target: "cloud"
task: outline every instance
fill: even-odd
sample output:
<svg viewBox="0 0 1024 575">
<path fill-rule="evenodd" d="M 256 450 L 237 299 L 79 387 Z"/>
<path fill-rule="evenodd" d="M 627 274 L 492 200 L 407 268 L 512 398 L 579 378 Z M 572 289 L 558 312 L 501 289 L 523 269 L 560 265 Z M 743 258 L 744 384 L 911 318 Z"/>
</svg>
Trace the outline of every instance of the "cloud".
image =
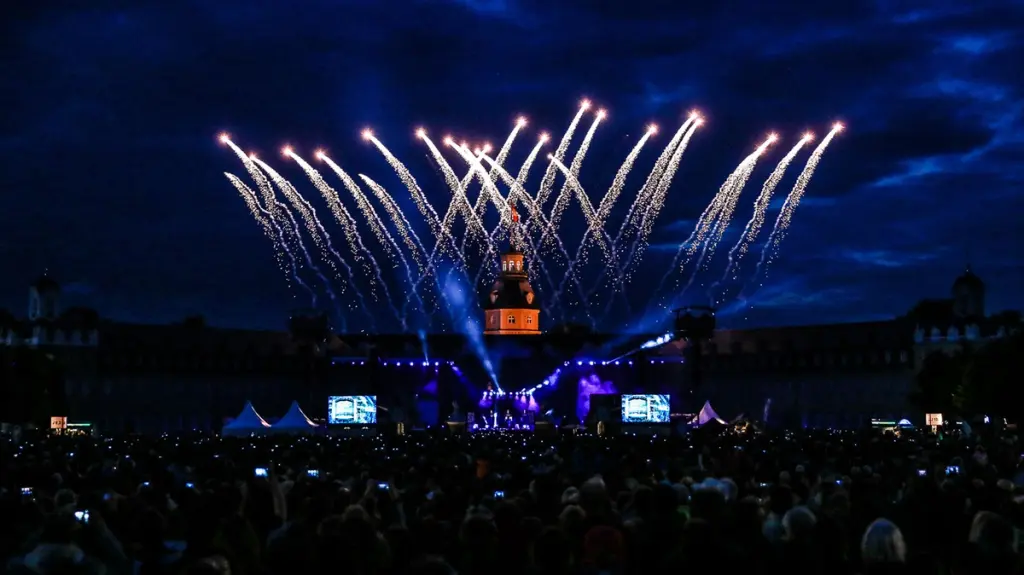
<svg viewBox="0 0 1024 575">
<path fill-rule="evenodd" d="M 871 250 L 867 251 L 849 250 L 842 250 L 840 256 L 856 263 L 886 268 L 893 268 L 919 264 L 932 261 L 938 257 L 937 253 L 904 253 L 886 250 Z"/>
<path fill-rule="evenodd" d="M 237 164 L 211 140 L 222 128 L 269 159 L 314 203 L 320 198 L 296 168 L 274 154 L 285 141 L 305 150 L 324 145 L 347 170 L 366 173 L 386 186 L 428 243 L 427 228 L 386 161 L 357 137 L 362 126 L 374 126 L 442 213 L 451 194 L 430 155 L 410 136 L 415 125 L 499 143 L 518 112 L 531 117 L 507 164 L 516 168 L 542 128 L 558 137 L 583 95 L 610 108 L 579 177 L 589 192 L 601 192 L 647 121 L 673 127 L 695 105 L 709 118 L 685 156 L 641 267 L 658 278 L 730 171 L 769 130 L 789 138 L 810 128 L 819 134 L 838 118 L 849 125 L 824 156 L 798 208 L 750 321 L 783 323 L 855 319 L 902 312 L 923 292 L 945 293 L 970 242 L 978 269 L 991 275 L 992 300 L 1019 306 L 1019 213 L 1023 212 L 1024 84 L 1018 72 L 1024 43 L 1024 7 L 1000 0 L 934 5 L 916 11 L 886 3 L 727 3 L 464 0 L 405 2 L 312 0 L 305 11 L 231 0 L 185 4 L 140 0 L 127 7 L 100 0 L 81 10 L 52 11 L 23 1 L 0 27 L 0 48 L 8 55 L 0 81 L 7 103 L 0 125 L 0 188 L 13 191 L 0 220 L 11 247 L 0 252 L 4 269 L 40 269 L 43 261 L 69 269 L 88 269 L 110 315 L 163 317 L 147 308 L 192 310 L 279 327 L 283 311 L 295 303 L 273 261 L 273 250 L 221 176 Z M 750 215 L 752 197 L 780 153 L 775 149 L 754 175 L 737 208 L 729 241 Z M 667 129 L 644 149 L 626 192 L 636 191 L 667 138 Z M 560 232 L 572 253 L 585 225 L 576 206 L 568 207 Z M 798 158 L 775 193 L 763 239 L 804 161 Z M 730 241 L 724 242 L 706 274 L 718 279 Z M 631 293 L 642 302 L 651 280 L 637 272 Z M 247 287 L 240 297 L 218 288 L 241 279 Z M 739 266 L 749 276 L 760 245 Z M 21 290 L 10 300 L 21 306 Z"/>
</svg>

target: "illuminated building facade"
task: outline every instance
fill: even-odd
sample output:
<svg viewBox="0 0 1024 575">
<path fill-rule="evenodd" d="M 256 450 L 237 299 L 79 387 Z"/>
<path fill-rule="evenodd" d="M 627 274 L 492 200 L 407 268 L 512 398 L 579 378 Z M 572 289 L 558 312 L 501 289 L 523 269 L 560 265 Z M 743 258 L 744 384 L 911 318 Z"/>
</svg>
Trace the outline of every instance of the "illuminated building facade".
<svg viewBox="0 0 1024 575">
<path fill-rule="evenodd" d="M 299 329 L 264 331 L 210 327 L 197 318 L 163 326 L 113 322 L 86 308 L 60 307 L 60 286 L 45 276 L 30 287 L 28 311 L 19 317 L 0 309 L 0 359 L 29 347 L 59 362 L 65 412 L 51 414 L 94 423 L 102 431 L 158 432 L 185 429 L 216 429 L 249 401 L 270 420 L 286 412 L 293 399 L 313 418 L 326 416 L 326 395 L 378 395 L 380 405 L 393 406 L 406 396 L 433 397 L 441 406 L 478 401 L 491 376 L 481 365 L 479 345 L 461 334 L 330 334 L 306 338 Z M 897 419 L 914 415 L 906 400 L 925 356 L 1002 337 L 1020 327 L 1006 314 L 989 315 L 984 308 L 984 283 L 968 272 L 956 280 L 948 299 L 924 300 L 902 317 L 874 322 L 714 331 L 699 355 L 706 374 L 693 402 L 709 399 L 724 419 L 744 412 L 757 417 L 770 398 L 771 419 L 792 424 L 854 426 L 873 418 Z M 679 393 L 691 385 L 685 340 L 667 341 L 649 348 L 643 347 L 653 334 L 621 335 L 539 329 L 540 305 L 528 283 L 524 255 L 514 248 L 502 256 L 503 272 L 485 301 L 485 347 L 505 391 L 534 390 L 537 402 L 546 406 L 575 405 L 584 386 L 596 393 Z M 507 334 L 531 334 L 539 337 L 513 338 Z"/>
<path fill-rule="evenodd" d="M 501 256 L 501 271 L 483 305 L 485 317 L 484 335 L 540 335 L 540 303 L 529 282 L 527 264 L 524 253 L 517 248 L 515 240 L 519 219 L 514 207 L 510 206 L 512 225 L 512 237 L 508 251 Z"/>
</svg>

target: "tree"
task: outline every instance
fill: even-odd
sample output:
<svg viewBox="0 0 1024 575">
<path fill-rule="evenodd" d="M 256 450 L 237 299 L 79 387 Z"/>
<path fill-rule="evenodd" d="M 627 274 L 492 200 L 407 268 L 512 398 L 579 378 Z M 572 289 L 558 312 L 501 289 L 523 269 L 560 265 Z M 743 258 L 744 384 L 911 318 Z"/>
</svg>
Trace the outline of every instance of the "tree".
<svg viewBox="0 0 1024 575">
<path fill-rule="evenodd" d="M 1024 377 L 1024 331 L 1018 329 L 1007 336 L 991 340 L 976 353 L 966 367 L 964 378 L 968 406 L 976 413 L 1001 416 L 1017 420 L 1024 416 L 1024 402 L 1020 401 L 1020 383 Z"/>
<path fill-rule="evenodd" d="M 915 388 L 912 392 L 910 399 L 912 403 L 927 412 L 949 414 L 961 412 L 965 406 L 964 374 L 969 361 L 970 352 L 964 347 L 952 353 L 937 350 L 926 356 L 915 378 Z"/>
</svg>

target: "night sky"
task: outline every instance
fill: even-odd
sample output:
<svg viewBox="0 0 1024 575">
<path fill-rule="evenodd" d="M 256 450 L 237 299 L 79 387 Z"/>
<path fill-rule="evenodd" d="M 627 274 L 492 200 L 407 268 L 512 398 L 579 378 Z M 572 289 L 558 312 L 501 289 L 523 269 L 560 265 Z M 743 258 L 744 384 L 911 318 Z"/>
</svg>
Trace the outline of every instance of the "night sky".
<svg viewBox="0 0 1024 575">
<path fill-rule="evenodd" d="M 507 163 L 513 175 L 543 129 L 554 137 L 544 153 L 552 151 L 584 97 L 607 110 L 579 177 L 596 205 L 621 162 L 651 121 L 662 127 L 641 153 L 611 220 L 613 233 L 665 144 L 693 108 L 707 118 L 684 156 L 628 293 L 635 316 L 728 173 L 772 131 L 782 136 L 753 172 L 708 271 L 703 271 L 683 300 L 705 304 L 705 285 L 720 276 L 765 178 L 806 129 L 822 137 L 837 120 L 847 126 L 826 151 L 765 279 L 749 282 L 744 302 L 731 297 L 723 306 L 721 324 L 734 327 L 884 319 L 899 315 L 923 297 L 943 297 L 967 264 L 988 283 L 988 311 L 1022 307 L 1024 277 L 1024 7 L 1010 2 L 897 2 L 724 2 L 537 0 L 303 2 L 98 0 L 86 3 L 19 3 L 0 19 L 0 185 L 6 206 L 0 212 L 0 305 L 22 315 L 29 283 L 45 269 L 64 286 L 66 303 L 93 306 L 105 317 L 134 322 L 170 322 L 201 313 L 214 325 L 280 329 L 291 309 L 310 305 L 309 298 L 288 285 L 274 259 L 274 249 L 223 172 L 231 172 L 253 185 L 240 161 L 216 139 L 222 131 L 282 172 L 315 206 L 340 251 L 345 237 L 300 169 L 277 152 L 286 142 L 314 164 L 313 151 L 321 146 L 353 176 L 363 172 L 384 185 L 416 225 L 424 223 L 405 189 L 376 149 L 359 137 L 367 126 L 410 168 L 438 211 L 452 194 L 414 130 L 422 125 L 440 146 L 444 134 L 500 146 L 521 113 L 530 119 Z M 781 204 L 809 155 L 806 148 L 789 168 L 732 292 L 749 279 Z M 586 226 L 575 201 L 568 207 L 560 235 L 574 248 Z M 601 323 L 608 330 L 631 315 L 621 308 Z M 533 191 L 548 162 L 542 158 L 531 173 Z M 381 326 L 394 325 L 386 306 L 377 304 Z M 447 157 L 461 177 L 467 165 L 451 152 Z M 587 115 L 576 134 L 576 146 L 593 118 Z M 330 184 L 344 195 L 341 182 L 329 175 Z M 348 328 L 366 327 L 352 314 Z M 592 249 L 590 274 L 601 257 Z"/>
</svg>

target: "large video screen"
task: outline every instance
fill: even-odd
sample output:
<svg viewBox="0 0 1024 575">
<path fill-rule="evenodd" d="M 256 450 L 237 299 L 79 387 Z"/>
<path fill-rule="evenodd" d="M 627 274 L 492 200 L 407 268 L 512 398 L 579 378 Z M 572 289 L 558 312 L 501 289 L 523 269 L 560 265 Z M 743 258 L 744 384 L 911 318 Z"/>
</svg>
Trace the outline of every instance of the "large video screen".
<svg viewBox="0 0 1024 575">
<path fill-rule="evenodd" d="M 622 395 L 622 423 L 668 423 L 670 419 L 670 395 Z"/>
<path fill-rule="evenodd" d="M 355 396 L 328 396 L 328 425 L 360 425 L 377 423 L 377 396 L 363 395 Z"/>
</svg>

